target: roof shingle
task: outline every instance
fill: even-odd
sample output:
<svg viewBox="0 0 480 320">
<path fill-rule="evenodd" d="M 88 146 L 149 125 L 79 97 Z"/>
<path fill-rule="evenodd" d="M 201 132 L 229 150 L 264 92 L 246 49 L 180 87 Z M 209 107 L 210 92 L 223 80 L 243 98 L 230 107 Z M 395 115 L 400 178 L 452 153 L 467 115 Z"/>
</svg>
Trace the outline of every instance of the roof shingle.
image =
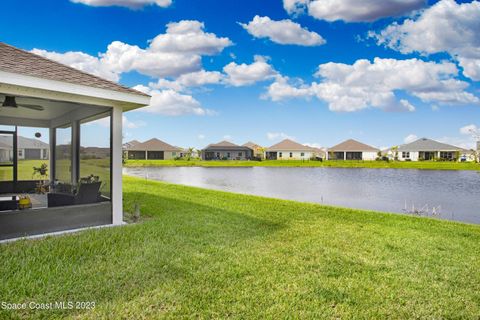
<svg viewBox="0 0 480 320">
<path fill-rule="evenodd" d="M 376 152 L 380 150 L 378 149 L 373 147 L 355 140 L 354 139 L 350 139 L 345 141 L 330 148 L 329 149 L 328 151 L 338 151 L 357 152 Z"/>
</svg>

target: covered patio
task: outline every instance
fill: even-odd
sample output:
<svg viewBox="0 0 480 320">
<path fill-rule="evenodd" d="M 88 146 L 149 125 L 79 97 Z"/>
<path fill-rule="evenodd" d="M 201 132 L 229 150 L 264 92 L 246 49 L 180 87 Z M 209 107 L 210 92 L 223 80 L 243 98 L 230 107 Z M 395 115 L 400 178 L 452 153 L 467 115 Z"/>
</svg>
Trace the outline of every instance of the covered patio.
<svg viewBox="0 0 480 320">
<path fill-rule="evenodd" d="M 145 94 L 5 44 L 0 43 L 0 134 L 2 138 L 0 164 L 0 240 L 108 224 L 119 225 L 123 222 L 122 199 L 122 112 L 149 105 L 150 97 Z M 49 145 L 47 155 L 35 160 L 24 160 L 17 141 L 25 135 Z"/>
</svg>

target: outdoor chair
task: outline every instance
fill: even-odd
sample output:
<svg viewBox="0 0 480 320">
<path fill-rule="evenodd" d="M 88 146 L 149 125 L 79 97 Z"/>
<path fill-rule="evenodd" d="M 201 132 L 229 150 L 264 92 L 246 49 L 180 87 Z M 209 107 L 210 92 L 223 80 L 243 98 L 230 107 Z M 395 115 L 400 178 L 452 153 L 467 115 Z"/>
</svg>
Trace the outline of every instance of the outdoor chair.
<svg viewBox="0 0 480 320">
<path fill-rule="evenodd" d="M 100 190 L 101 183 L 99 180 L 98 182 L 88 183 L 80 183 L 77 194 L 58 192 L 48 193 L 47 197 L 48 203 L 48 207 L 53 207 L 73 205 L 95 203 L 101 201 Z"/>
</svg>

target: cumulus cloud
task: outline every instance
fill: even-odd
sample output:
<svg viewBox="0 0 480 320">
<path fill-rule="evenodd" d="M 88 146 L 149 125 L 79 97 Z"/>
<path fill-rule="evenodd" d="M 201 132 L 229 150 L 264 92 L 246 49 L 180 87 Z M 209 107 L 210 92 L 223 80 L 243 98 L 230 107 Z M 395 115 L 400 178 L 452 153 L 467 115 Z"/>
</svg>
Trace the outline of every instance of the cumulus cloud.
<svg viewBox="0 0 480 320">
<path fill-rule="evenodd" d="M 404 139 L 404 143 L 407 144 L 415 141 L 418 140 L 418 136 L 414 134 L 411 134 L 407 135 Z"/>
<path fill-rule="evenodd" d="M 127 7 L 133 9 L 137 9 L 147 5 L 156 5 L 160 7 L 168 7 L 172 4 L 172 0 L 71 0 L 71 2 L 77 3 L 81 3 L 87 5 L 96 7 L 105 6 L 118 6 Z"/>
<path fill-rule="evenodd" d="M 480 80 L 480 2 L 476 1 L 468 3 L 457 3 L 453 0 L 441 0 L 411 19 L 407 19 L 400 24 L 395 22 L 379 32 L 370 32 L 370 37 L 374 38 L 379 44 L 404 53 L 418 52 L 422 54 L 432 54 L 442 52 L 448 53 L 457 60 L 464 71 L 464 75 L 474 80 Z"/>
<path fill-rule="evenodd" d="M 77 52 L 71 51 L 63 53 L 51 52 L 45 50 L 39 49 L 33 49 L 31 52 L 44 57 L 61 63 L 91 74 L 113 81 L 117 82 L 119 79 L 119 73 L 113 70 L 107 65 L 106 65 L 98 58 L 87 54 L 82 52 Z"/>
<path fill-rule="evenodd" d="M 397 98 L 397 91 L 402 91 L 427 103 L 452 104 L 480 103 L 480 98 L 466 91 L 468 83 L 455 79 L 458 72 L 455 64 L 445 61 L 439 63 L 427 62 L 417 59 L 400 60 L 375 58 L 373 63 L 367 60 L 358 60 L 352 65 L 340 63 L 328 63 L 319 65 L 318 70 L 315 75 L 320 78 L 321 82 L 314 82 L 310 85 L 294 86 L 288 83 L 285 78 L 277 77 L 276 81 L 270 85 L 265 96 L 275 101 L 293 97 L 309 97 L 314 96 L 328 103 L 329 109 L 333 111 L 344 111 L 348 112 L 360 110 L 370 107 L 374 107 L 387 111 L 414 111 L 415 107 L 406 99 Z"/>
<path fill-rule="evenodd" d="M 370 0 L 364 0 L 360 1 L 356 0 L 283 0 L 283 4 L 286 11 L 291 14 L 299 14 L 307 11 L 309 15 L 315 18 L 328 21 L 333 21 L 342 20 L 348 22 L 368 22 L 391 16 L 396 16 L 405 14 L 420 8 L 425 5 L 426 0 L 392 0 L 388 1 Z"/>
<path fill-rule="evenodd" d="M 287 139 L 294 140 L 296 139 L 292 136 L 286 134 L 282 132 L 269 132 L 266 134 L 268 140 L 280 140 Z"/>
<path fill-rule="evenodd" d="M 214 84 L 220 84 L 223 78 L 223 74 L 217 71 L 210 71 L 200 70 L 200 71 L 184 74 L 183 74 L 174 80 L 160 79 L 155 83 L 151 84 L 152 87 L 159 89 L 163 89 L 167 88 L 176 90 L 177 91 L 182 91 L 187 88 L 194 87 L 200 87 L 205 85 Z"/>
<path fill-rule="evenodd" d="M 162 90 L 157 90 L 141 85 L 136 85 L 134 89 L 151 95 L 150 105 L 144 108 L 140 108 L 138 112 L 144 112 L 171 116 L 194 115 L 199 115 L 199 116 L 216 114 L 213 110 L 206 109 L 202 107 L 199 101 L 198 101 L 190 95 L 181 94 L 172 89 Z"/>
<path fill-rule="evenodd" d="M 244 64 L 246 63 L 239 64 L 232 62 L 225 66 L 223 69 L 226 75 L 225 81 L 229 84 L 235 86 L 241 86 L 250 85 L 256 82 L 262 81 L 273 78 L 278 74 L 271 65 L 267 63 L 266 58 L 261 56 L 255 56 L 253 64 Z"/>
<path fill-rule="evenodd" d="M 317 46 L 325 44 L 327 42 L 317 33 L 301 27 L 301 25 L 288 19 L 278 21 L 272 20 L 268 16 L 262 17 L 256 15 L 248 24 L 240 23 L 240 25 L 252 35 L 257 38 L 267 38 L 276 43 L 286 45 Z"/>
<path fill-rule="evenodd" d="M 233 44 L 228 38 L 218 37 L 214 34 L 205 32 L 203 23 L 190 20 L 184 20 L 179 22 L 168 23 L 166 32 L 155 37 L 145 49 L 118 41 L 115 41 L 108 45 L 106 52 L 93 56 L 80 52 L 57 53 L 34 49 L 33 52 L 71 66 L 109 79 L 114 81 L 118 81 L 122 73 L 136 71 L 142 74 L 155 77 L 174 77 L 201 70 L 201 55 L 213 55 L 219 53 L 226 47 Z"/>
</svg>

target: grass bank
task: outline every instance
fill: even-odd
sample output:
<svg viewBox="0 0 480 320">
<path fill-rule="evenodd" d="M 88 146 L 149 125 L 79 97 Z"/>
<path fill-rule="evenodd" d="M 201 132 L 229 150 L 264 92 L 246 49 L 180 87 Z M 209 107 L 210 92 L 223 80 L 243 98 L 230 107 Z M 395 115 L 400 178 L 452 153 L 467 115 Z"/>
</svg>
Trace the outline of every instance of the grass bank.
<svg viewBox="0 0 480 320">
<path fill-rule="evenodd" d="M 125 210 L 130 211 L 135 200 L 141 204 L 145 220 L 138 224 L 84 232 L 72 235 L 0 245 L 1 274 L 0 289 L 1 301 L 14 302 L 95 301 L 95 310 L 42 310 L 0 311 L 0 319 L 67 317 L 87 319 L 208 318 L 358 318 L 395 319 L 418 318 L 477 318 L 480 313 L 480 227 L 452 222 L 346 209 L 234 194 L 125 177 Z"/>
<path fill-rule="evenodd" d="M 423 161 L 419 162 L 411 162 L 393 161 L 389 162 L 381 161 L 322 161 L 281 160 L 251 161 L 240 161 L 232 160 L 212 161 L 192 160 L 188 161 L 184 160 L 127 160 L 124 166 L 129 167 L 148 167 L 165 166 L 169 167 L 182 166 L 220 167 L 249 167 L 253 166 L 276 167 L 326 167 L 349 168 L 384 168 L 407 169 L 447 170 L 480 170 L 480 164 L 471 162 L 467 163 Z"/>
</svg>

